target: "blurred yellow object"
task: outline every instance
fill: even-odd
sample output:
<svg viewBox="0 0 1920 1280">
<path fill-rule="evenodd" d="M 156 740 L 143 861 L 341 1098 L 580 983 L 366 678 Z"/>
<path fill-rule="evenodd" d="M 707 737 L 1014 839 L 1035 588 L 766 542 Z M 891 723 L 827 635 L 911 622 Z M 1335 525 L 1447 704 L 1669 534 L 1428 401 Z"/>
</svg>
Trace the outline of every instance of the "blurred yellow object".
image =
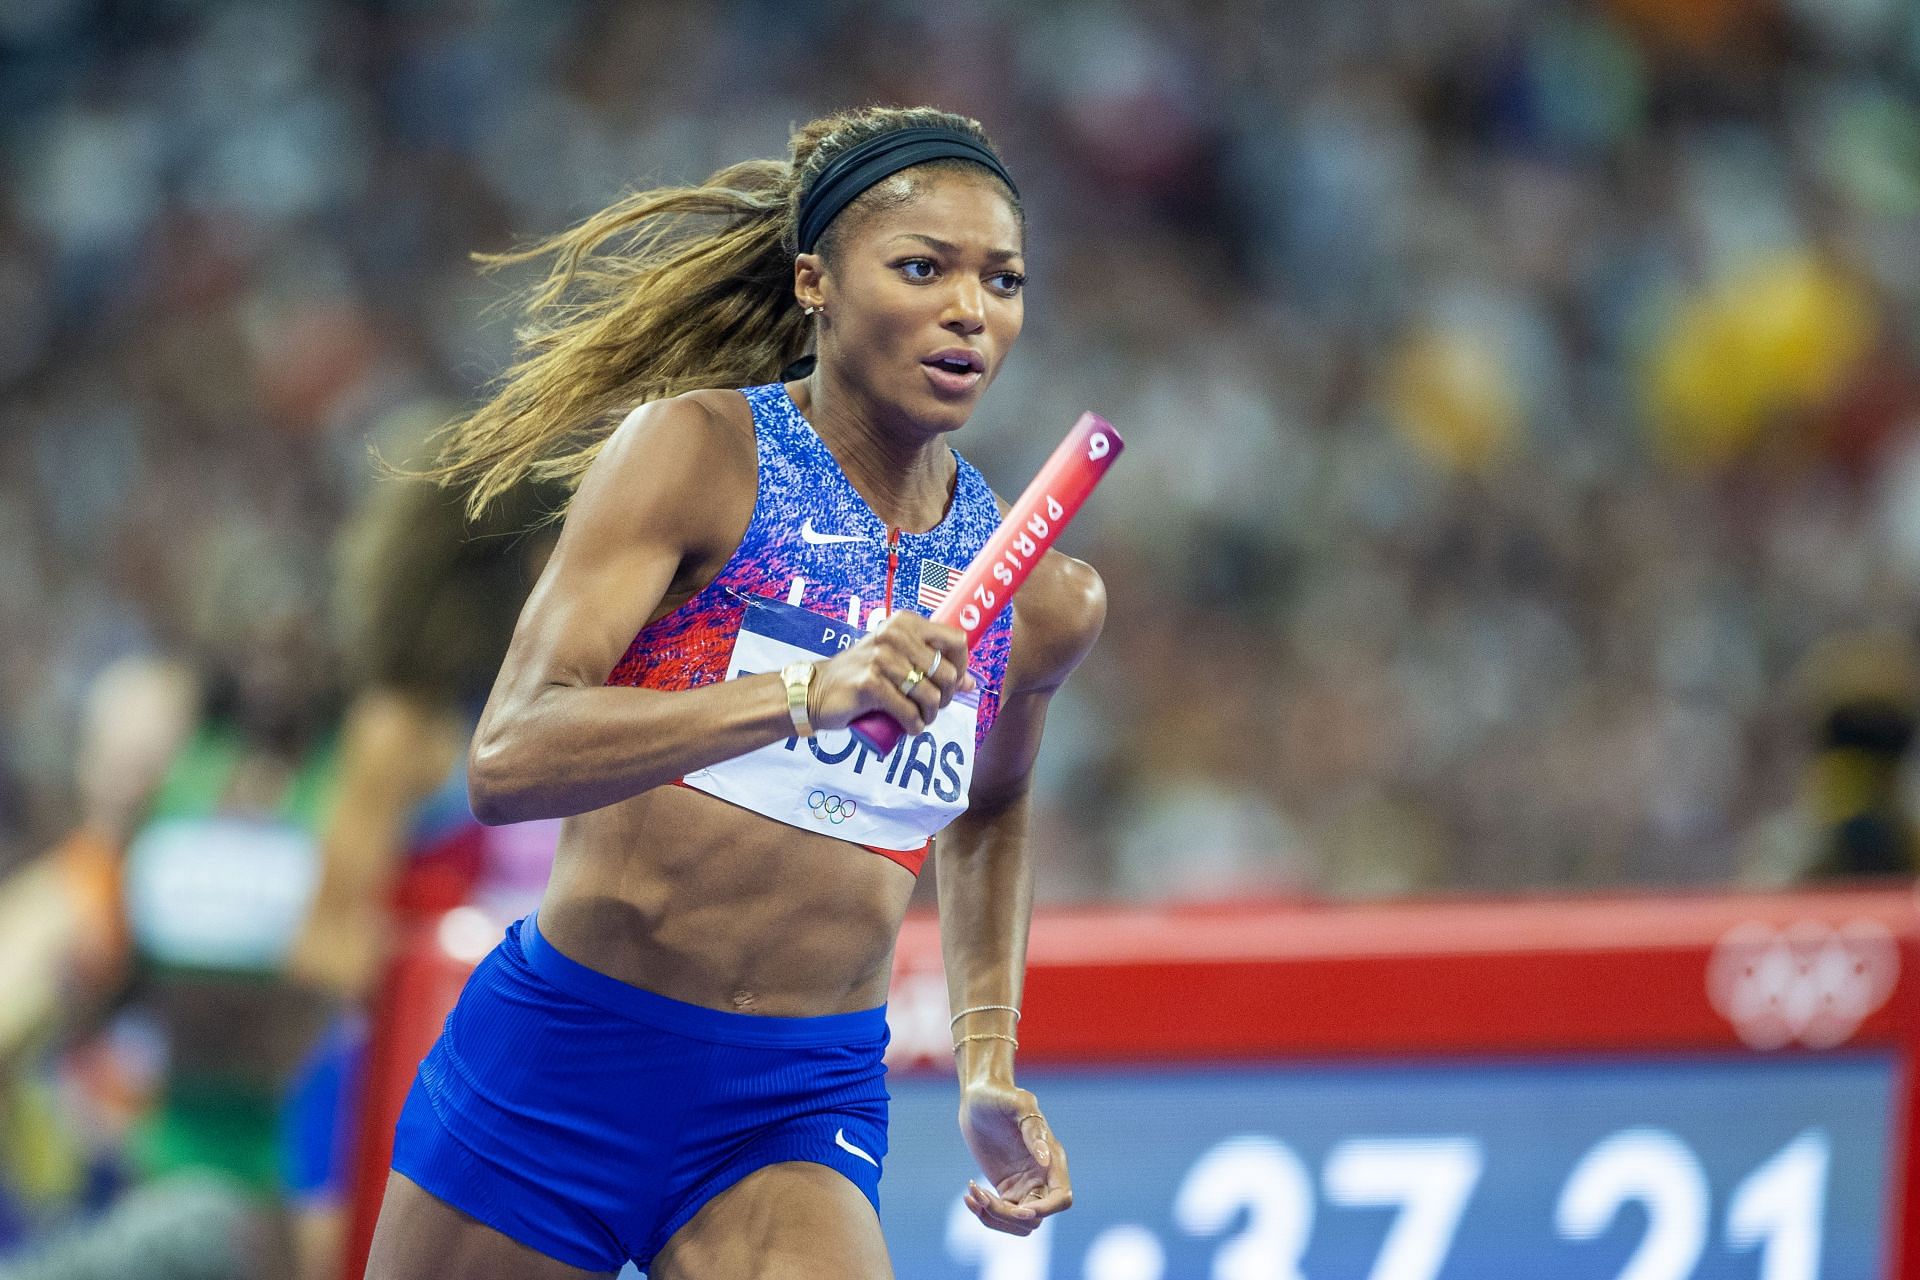
<svg viewBox="0 0 1920 1280">
<path fill-rule="evenodd" d="M 49 1024 L 58 1009 L 69 956 L 78 931 L 79 912 L 58 860 L 48 857 L 15 874 L 0 886 L 0 972 L 7 976 L 0 988 L 0 1061 L 13 1058 Z"/>
<path fill-rule="evenodd" d="M 1875 628 L 1831 633 L 1811 644 L 1792 675 L 1791 688 L 1804 716 L 1816 717 L 1843 703 L 1876 700 L 1907 705 L 1920 704 L 1920 654 L 1916 654 L 1914 642 L 1896 628 Z"/>
<path fill-rule="evenodd" d="M 1521 409 L 1511 369 L 1495 347 L 1471 329 L 1448 330 L 1430 324 L 1413 332 L 1392 357 L 1387 380 L 1387 405 L 1397 427 L 1417 451 L 1454 470 L 1478 470 L 1509 451 L 1519 434 Z"/>
<path fill-rule="evenodd" d="M 1877 322 L 1871 298 L 1858 283 L 1812 254 L 1791 253 L 1758 260 L 1681 303 L 1658 336 L 1647 371 L 1646 396 L 1656 447 L 1669 460 L 1682 465 L 1713 465 L 1739 454 L 1779 419 L 1816 408 L 1833 398 L 1874 342 Z"/>
<path fill-rule="evenodd" d="M 1915 872 L 1920 840 L 1903 778 L 1920 720 L 1920 666 L 1911 640 L 1896 629 L 1873 629 L 1831 634 L 1812 646 L 1795 675 L 1795 699 L 1808 723 L 1808 735 L 1814 748 L 1802 785 L 1801 807 L 1812 825 L 1800 869 L 1802 877 L 1849 878 L 1870 875 L 1908 876 Z"/>
<path fill-rule="evenodd" d="M 119 903 L 119 861 L 112 843 L 83 827 L 48 854 L 0 883 L 0 973 L 7 977 L 0 989 L 0 1063 L 16 1056 L 56 1019 L 75 985 L 102 988 L 116 979 L 126 959 L 126 940 Z"/>
<path fill-rule="evenodd" d="M 4 1176 L 9 1189 L 26 1200 L 43 1205 L 60 1204 L 71 1200 L 81 1192 L 86 1173 L 86 1157 L 71 1125 L 64 1123 L 54 1090 L 45 1080 L 29 1075 L 17 1075 L 0 1082 L 0 1153 L 4 1153 Z"/>
<path fill-rule="evenodd" d="M 56 1204 L 78 1193 L 85 1174 L 85 1157 L 71 1127 L 63 1122 L 53 1089 L 31 1069 L 35 1052 L 69 1009 L 76 985 L 101 988 L 119 974 L 126 954 L 118 904 L 118 859 L 113 843 L 83 827 L 47 854 L 0 883 L 0 994 L 0 1176 L 14 1193 L 33 1203 Z"/>
</svg>

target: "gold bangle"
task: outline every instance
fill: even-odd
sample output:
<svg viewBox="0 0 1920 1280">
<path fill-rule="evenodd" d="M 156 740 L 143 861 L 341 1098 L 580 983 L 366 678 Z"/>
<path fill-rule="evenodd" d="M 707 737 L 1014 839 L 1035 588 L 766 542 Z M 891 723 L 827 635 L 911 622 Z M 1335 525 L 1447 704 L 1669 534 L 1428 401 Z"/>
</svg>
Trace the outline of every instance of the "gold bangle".
<svg viewBox="0 0 1920 1280">
<path fill-rule="evenodd" d="M 816 672 L 816 664 L 811 662 L 795 662 L 784 666 L 780 673 L 783 682 L 788 710 L 795 732 L 799 737 L 812 738 L 815 732 L 810 721 L 809 697 Z"/>
<path fill-rule="evenodd" d="M 1004 1004 L 985 1004 L 964 1009 L 950 1018 L 950 1031 L 954 1028 L 960 1019 L 974 1013 L 988 1011 L 1007 1011 L 1012 1013 L 1016 1024 L 1020 1021 L 1021 1013 L 1018 1007 Z"/>
<path fill-rule="evenodd" d="M 976 1033 L 963 1036 L 954 1043 L 953 1050 L 957 1053 L 964 1044 L 974 1041 L 996 1040 L 1005 1041 L 1017 1048 L 1019 1043 L 1015 1036 L 996 1033 Z"/>
</svg>

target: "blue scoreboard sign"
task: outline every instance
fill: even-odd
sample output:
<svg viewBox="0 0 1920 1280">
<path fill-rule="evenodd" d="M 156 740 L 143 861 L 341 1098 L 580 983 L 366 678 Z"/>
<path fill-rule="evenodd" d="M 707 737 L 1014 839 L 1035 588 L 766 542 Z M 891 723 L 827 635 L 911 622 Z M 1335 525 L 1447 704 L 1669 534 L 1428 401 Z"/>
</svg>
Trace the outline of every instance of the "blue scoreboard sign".
<svg viewBox="0 0 1920 1280">
<path fill-rule="evenodd" d="M 883 1222 L 899 1275 L 917 1280 L 1807 1280 L 1885 1280 L 1896 1063 L 1886 1052 L 1788 1056 L 1717 1056 L 1346 1066 L 1034 1071 L 1023 1074 L 1069 1152 L 1077 1205 L 1025 1240 L 987 1231 L 959 1202 L 973 1167 L 957 1133 L 953 1081 L 920 1076 L 894 1082 L 893 1136 L 883 1189 Z"/>
</svg>

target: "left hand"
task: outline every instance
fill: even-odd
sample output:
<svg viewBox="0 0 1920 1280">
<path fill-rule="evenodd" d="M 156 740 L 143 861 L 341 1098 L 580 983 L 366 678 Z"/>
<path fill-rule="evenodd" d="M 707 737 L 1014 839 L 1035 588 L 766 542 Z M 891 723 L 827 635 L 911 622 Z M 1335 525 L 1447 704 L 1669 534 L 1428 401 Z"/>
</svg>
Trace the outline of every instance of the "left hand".
<svg viewBox="0 0 1920 1280">
<path fill-rule="evenodd" d="M 1039 1109 L 1033 1093 L 1010 1085 L 973 1085 L 963 1089 L 959 1118 L 962 1134 L 976 1162 L 989 1181 L 987 1188 L 970 1181 L 964 1202 L 981 1222 L 995 1230 L 1022 1237 L 1033 1233 L 1047 1217 L 1071 1207 L 1073 1199 L 1065 1152 Z"/>
</svg>

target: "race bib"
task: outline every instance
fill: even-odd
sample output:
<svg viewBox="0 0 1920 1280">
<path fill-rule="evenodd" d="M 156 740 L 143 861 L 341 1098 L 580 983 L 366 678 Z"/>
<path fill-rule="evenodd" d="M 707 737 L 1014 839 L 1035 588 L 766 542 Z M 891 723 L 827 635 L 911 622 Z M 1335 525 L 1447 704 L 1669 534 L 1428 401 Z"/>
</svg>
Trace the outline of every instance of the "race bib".
<svg viewBox="0 0 1920 1280">
<path fill-rule="evenodd" d="M 684 784 L 792 826 L 875 847 L 903 851 L 915 850 L 967 808 L 979 715 L 977 691 L 956 697 L 923 733 L 902 737 L 890 754 L 876 757 L 846 730 L 824 731 L 809 740 L 792 737 L 685 776 Z M 795 605 L 756 596 L 742 596 L 745 609 L 728 668 L 732 678 L 778 671 L 790 662 L 827 659 L 858 641 L 862 634 L 851 626 Z"/>
</svg>

